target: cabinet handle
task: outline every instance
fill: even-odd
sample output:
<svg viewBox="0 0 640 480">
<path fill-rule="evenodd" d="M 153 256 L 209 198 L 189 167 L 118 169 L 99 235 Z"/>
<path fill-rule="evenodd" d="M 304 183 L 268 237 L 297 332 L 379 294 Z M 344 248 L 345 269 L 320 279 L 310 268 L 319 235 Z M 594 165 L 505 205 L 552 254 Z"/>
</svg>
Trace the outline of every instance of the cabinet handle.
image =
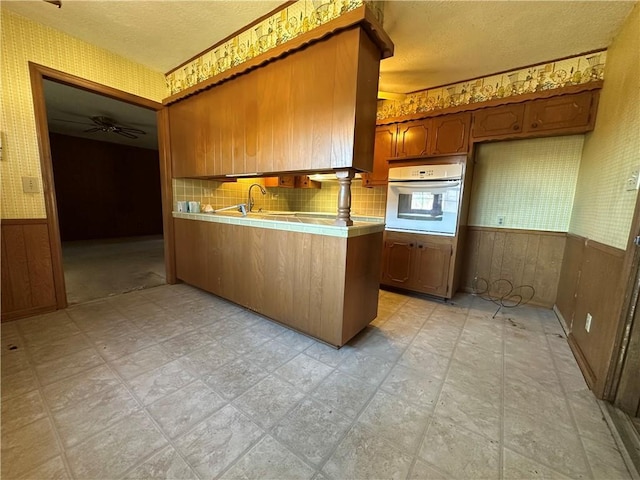
<svg viewBox="0 0 640 480">
<path fill-rule="evenodd" d="M 420 244 L 419 243 L 418 248 L 422 249 L 424 247 L 422 246 L 424 245 Z"/>
<path fill-rule="evenodd" d="M 537 128 L 538 126 L 538 124 L 534 122 L 531 126 L 533 127 L 531 128 Z"/>
<path fill-rule="evenodd" d="M 412 248 L 415 246 L 413 245 L 415 244 L 411 243 L 408 245 Z"/>
<path fill-rule="evenodd" d="M 514 125 L 513 128 L 514 131 L 516 131 L 520 129 L 519 125 Z"/>
</svg>

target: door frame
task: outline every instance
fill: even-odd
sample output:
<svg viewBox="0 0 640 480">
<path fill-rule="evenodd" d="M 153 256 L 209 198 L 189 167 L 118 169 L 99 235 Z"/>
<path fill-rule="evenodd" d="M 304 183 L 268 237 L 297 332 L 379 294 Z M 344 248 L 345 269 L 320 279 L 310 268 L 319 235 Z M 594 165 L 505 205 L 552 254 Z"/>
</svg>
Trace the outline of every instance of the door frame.
<svg viewBox="0 0 640 480">
<path fill-rule="evenodd" d="M 633 334 L 635 318 L 640 315 L 638 310 L 640 294 L 640 249 L 635 243 L 636 236 L 640 236 L 640 194 L 638 194 L 635 206 L 622 268 L 620 286 L 625 290 L 618 320 L 618 325 L 603 396 L 604 400 L 621 405 L 629 404 L 630 398 L 618 398 L 621 383 L 625 383 L 623 376 L 629 369 L 627 362 L 629 355 L 629 348 L 632 344 L 632 334 L 638 337 L 638 330 L 640 326 L 637 325 Z"/>
<path fill-rule="evenodd" d="M 158 119 L 158 127 L 163 226 L 165 257 L 166 281 L 171 284 L 176 282 L 175 273 L 173 226 L 172 217 L 172 177 L 168 133 L 168 116 L 166 108 L 163 104 L 70 74 L 47 67 L 33 62 L 29 62 L 29 69 L 34 108 L 38 146 L 42 178 L 42 183 L 49 236 L 56 301 L 58 310 L 68 307 L 62 258 L 62 252 L 56 196 L 45 100 L 43 79 L 48 79 L 137 106 L 155 111 Z"/>
</svg>

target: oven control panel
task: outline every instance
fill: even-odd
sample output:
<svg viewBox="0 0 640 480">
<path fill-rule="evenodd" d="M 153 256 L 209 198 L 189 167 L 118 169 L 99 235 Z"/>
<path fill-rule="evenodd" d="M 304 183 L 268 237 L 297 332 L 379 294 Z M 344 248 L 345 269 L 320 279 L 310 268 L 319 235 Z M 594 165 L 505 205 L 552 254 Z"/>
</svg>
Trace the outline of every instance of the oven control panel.
<svg viewBox="0 0 640 480">
<path fill-rule="evenodd" d="M 389 181 L 431 180 L 437 180 L 460 179 L 462 176 L 462 164 L 435 164 L 433 165 L 410 166 L 402 167 L 395 167 L 389 168 Z"/>
</svg>

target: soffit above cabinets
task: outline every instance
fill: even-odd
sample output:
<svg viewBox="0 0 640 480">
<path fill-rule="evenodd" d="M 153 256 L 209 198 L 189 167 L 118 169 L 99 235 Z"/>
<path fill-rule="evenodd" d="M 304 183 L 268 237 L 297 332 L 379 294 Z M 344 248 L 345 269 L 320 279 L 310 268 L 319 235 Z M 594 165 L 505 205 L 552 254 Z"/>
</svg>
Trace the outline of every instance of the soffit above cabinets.
<svg viewBox="0 0 640 480">
<path fill-rule="evenodd" d="M 381 62 L 380 91 L 404 93 L 458 82 L 608 47 L 636 2 L 612 0 L 576 1 L 394 1 L 386 1 L 384 27 L 395 45 L 395 56 Z M 90 1 L 64 0 L 60 9 L 43 1 L 3 1 L 2 7 L 140 63 L 156 71 L 167 72 L 282 4 L 282 1 L 125 1 L 113 2 L 104 0 Z"/>
</svg>

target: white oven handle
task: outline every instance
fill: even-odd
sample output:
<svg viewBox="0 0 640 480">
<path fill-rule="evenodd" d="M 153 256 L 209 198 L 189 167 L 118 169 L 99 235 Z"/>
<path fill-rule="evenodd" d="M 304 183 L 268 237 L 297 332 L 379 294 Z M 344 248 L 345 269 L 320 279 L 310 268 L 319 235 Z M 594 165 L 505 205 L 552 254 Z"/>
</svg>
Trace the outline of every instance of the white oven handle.
<svg viewBox="0 0 640 480">
<path fill-rule="evenodd" d="M 448 189 L 460 187 L 460 180 L 455 181 L 440 181 L 418 182 L 399 182 L 389 181 L 388 185 L 390 190 L 392 189 L 400 193 L 407 194 L 419 191 L 430 191 L 432 192 L 436 190 L 446 191 Z"/>
</svg>

